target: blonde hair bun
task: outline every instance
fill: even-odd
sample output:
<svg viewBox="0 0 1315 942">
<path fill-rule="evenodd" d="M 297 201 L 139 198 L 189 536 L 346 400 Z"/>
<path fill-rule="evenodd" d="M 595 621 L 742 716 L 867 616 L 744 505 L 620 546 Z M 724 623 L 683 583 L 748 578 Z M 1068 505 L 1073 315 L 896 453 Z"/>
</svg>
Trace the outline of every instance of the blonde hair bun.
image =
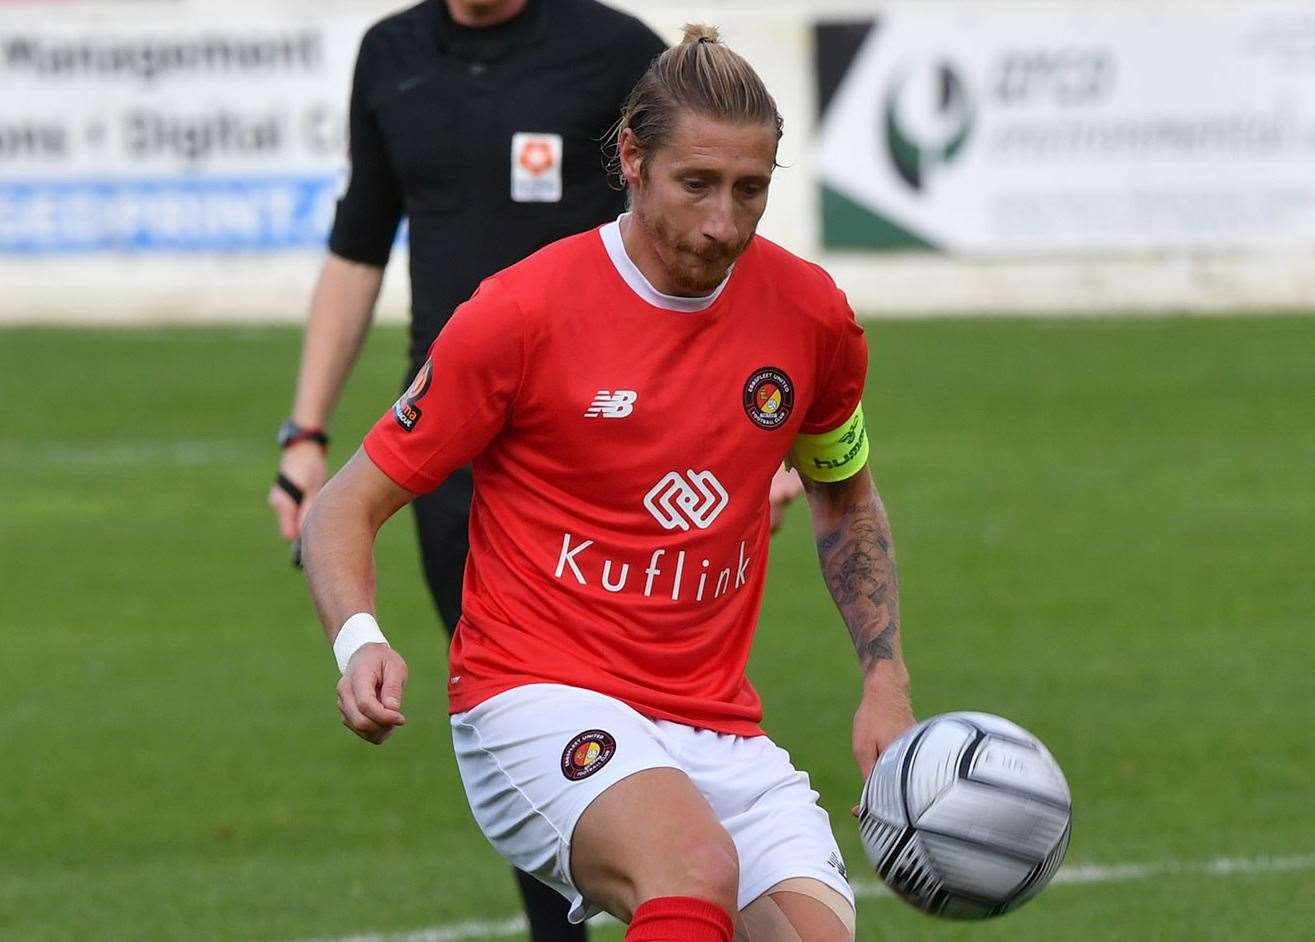
<svg viewBox="0 0 1315 942">
<path fill-rule="evenodd" d="M 704 24 L 685 24 L 683 28 L 683 37 L 680 45 L 694 44 L 699 42 L 720 43 L 719 31 L 716 27 Z"/>
<path fill-rule="evenodd" d="M 723 42 L 717 28 L 703 24 L 686 24 L 683 40 L 654 59 L 629 94 L 620 118 L 610 133 L 613 142 L 607 166 L 623 187 L 626 181 L 620 170 L 619 146 L 622 135 L 629 131 L 640 154 L 653 155 L 665 145 L 683 112 L 733 124 L 760 123 L 773 131 L 778 142 L 784 126 L 776 103 L 752 66 Z"/>
</svg>

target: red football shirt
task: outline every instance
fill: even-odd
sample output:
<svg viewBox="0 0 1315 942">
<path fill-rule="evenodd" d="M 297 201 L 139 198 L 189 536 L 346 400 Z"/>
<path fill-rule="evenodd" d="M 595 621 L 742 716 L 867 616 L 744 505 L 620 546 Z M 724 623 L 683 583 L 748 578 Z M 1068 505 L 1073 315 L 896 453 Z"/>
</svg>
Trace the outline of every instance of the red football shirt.
<svg viewBox="0 0 1315 942">
<path fill-rule="evenodd" d="M 647 716 L 740 735 L 760 735 L 761 703 L 745 672 L 761 600 L 769 544 L 768 487 L 796 434 L 830 432 L 849 418 L 860 401 L 867 363 L 866 342 L 844 297 L 823 270 L 756 236 L 715 294 L 699 300 L 659 295 L 626 256 L 615 223 L 555 243 L 485 281 L 439 335 L 415 384 L 365 437 L 365 452 L 398 485 L 418 493 L 432 489 L 454 469 L 471 461 L 475 483 L 461 621 L 451 646 L 448 684 L 451 712 L 461 712 L 508 688 L 541 681 L 589 688 L 621 700 Z"/>
</svg>

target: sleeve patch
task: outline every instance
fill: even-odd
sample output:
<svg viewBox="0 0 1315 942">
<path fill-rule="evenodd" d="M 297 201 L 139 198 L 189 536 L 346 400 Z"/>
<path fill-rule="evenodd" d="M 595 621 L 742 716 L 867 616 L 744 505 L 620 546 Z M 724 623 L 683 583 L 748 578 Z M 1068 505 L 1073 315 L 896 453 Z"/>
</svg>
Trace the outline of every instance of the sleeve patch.
<svg viewBox="0 0 1315 942">
<path fill-rule="evenodd" d="M 420 420 L 422 413 L 417 403 L 428 391 L 432 381 L 432 358 L 427 358 L 413 380 L 409 388 L 393 406 L 393 415 L 399 426 L 406 432 L 412 431 Z"/>
<path fill-rule="evenodd" d="M 857 473 L 866 463 L 869 455 L 868 439 L 861 402 L 849 419 L 836 429 L 826 433 L 798 435 L 793 442 L 790 453 L 790 464 L 803 475 L 815 481 L 826 483 L 842 481 Z"/>
</svg>

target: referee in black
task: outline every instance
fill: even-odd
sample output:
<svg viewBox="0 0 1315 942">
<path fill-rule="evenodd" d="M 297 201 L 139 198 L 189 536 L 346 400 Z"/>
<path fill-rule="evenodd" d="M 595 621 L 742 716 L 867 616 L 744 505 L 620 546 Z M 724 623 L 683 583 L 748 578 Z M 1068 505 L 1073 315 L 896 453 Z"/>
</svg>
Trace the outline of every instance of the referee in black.
<svg viewBox="0 0 1315 942">
<path fill-rule="evenodd" d="M 642 22 L 592 0 L 426 0 L 371 26 L 361 42 L 350 99 L 350 179 L 336 211 L 325 262 L 312 298 L 291 414 L 278 431 L 282 453 L 276 485 L 268 495 L 285 540 L 296 540 L 310 500 L 327 479 L 325 452 L 331 415 L 367 332 L 400 220 L 408 218 L 412 299 L 408 383 L 456 307 L 472 295 L 480 281 L 553 241 L 612 220 L 624 209 L 624 194 L 609 185 L 599 148 L 633 86 L 665 44 Z M 425 578 L 449 634 L 459 622 L 472 483 L 468 467 L 413 502 Z M 532 877 L 516 872 L 534 941 L 584 940 L 586 927 L 567 923 L 567 901 Z"/>
</svg>

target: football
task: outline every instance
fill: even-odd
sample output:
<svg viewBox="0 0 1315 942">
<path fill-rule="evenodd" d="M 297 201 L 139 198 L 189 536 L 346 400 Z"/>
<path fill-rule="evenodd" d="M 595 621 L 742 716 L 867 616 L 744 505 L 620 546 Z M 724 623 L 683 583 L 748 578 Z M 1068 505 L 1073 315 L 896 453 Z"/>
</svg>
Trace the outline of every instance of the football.
<svg viewBox="0 0 1315 942">
<path fill-rule="evenodd" d="M 1069 842 L 1071 818 L 1071 792 L 1060 767 L 1040 740 L 1014 723 L 987 713 L 955 712 L 929 718 L 900 737 L 883 752 L 864 787 L 859 806 L 861 839 L 872 866 L 894 893 L 928 914 L 963 919 L 995 917 L 1016 908 L 1046 887 L 1060 865 Z"/>
</svg>

